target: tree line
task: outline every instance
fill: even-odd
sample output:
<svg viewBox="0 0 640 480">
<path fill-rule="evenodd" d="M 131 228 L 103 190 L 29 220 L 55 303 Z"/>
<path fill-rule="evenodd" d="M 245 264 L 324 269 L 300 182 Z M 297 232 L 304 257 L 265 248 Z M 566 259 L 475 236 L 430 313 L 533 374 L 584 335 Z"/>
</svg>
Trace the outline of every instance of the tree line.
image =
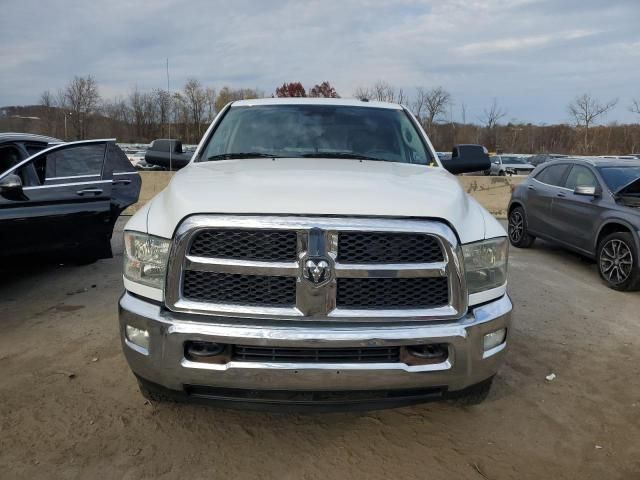
<svg viewBox="0 0 640 480">
<path fill-rule="evenodd" d="M 157 88 L 150 91 L 142 91 L 135 87 L 125 96 L 102 98 L 96 78 L 89 76 L 75 76 L 65 87 L 53 92 L 49 90 L 42 92 L 38 106 L 5 108 L 0 117 L 0 128 L 7 130 L 31 131 L 69 140 L 96 137 L 114 137 L 123 142 L 148 142 L 156 138 L 178 138 L 187 143 L 197 143 L 217 112 L 231 101 L 269 96 L 282 97 L 316 97 L 339 98 L 338 92 L 327 80 L 306 89 L 301 82 L 285 82 L 269 94 L 256 88 L 234 88 L 225 86 L 217 90 L 193 78 L 188 79 L 181 89 L 172 91 Z M 375 100 L 398 103 L 409 108 L 428 133 L 436 149 L 446 151 L 455 143 L 482 143 L 492 150 L 526 153 L 622 154 L 640 151 L 640 124 L 600 124 L 618 103 L 617 98 L 604 101 L 586 93 L 575 97 L 567 106 L 567 113 L 572 122 L 566 124 L 542 125 L 514 121 L 504 122 L 509 112 L 495 97 L 475 118 L 469 118 L 465 103 L 456 104 L 451 93 L 441 86 L 415 88 L 412 95 L 383 81 L 359 87 L 348 96 L 363 100 Z M 640 118 L 640 99 L 632 99 L 628 108 Z M 34 115 L 19 115 L 25 108 Z M 458 118 L 454 122 L 454 107 Z"/>
</svg>

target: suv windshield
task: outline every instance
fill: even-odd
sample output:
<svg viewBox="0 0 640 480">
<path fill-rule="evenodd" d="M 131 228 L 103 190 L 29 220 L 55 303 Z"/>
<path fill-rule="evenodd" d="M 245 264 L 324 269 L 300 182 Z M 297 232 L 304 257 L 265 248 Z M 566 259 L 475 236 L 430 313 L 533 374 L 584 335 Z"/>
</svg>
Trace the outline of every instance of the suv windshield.
<svg viewBox="0 0 640 480">
<path fill-rule="evenodd" d="M 611 191 L 615 193 L 625 186 L 640 178 L 640 166 L 616 166 L 614 167 L 601 167 L 599 170 L 605 182 Z"/>
<path fill-rule="evenodd" d="M 276 157 L 310 157 L 373 160 L 427 165 L 434 163 L 413 123 L 403 110 L 369 107 L 322 105 L 306 105 L 267 105 L 231 107 L 206 143 L 197 161 L 204 161 L 237 158 Z"/>
</svg>

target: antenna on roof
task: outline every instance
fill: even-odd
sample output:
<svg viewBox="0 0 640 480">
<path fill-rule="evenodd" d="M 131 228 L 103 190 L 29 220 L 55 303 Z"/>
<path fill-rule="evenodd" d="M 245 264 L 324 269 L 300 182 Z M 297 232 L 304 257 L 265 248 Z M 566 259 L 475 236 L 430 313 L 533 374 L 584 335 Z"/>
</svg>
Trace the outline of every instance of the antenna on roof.
<svg viewBox="0 0 640 480">
<path fill-rule="evenodd" d="M 169 109 L 171 108 L 170 84 L 169 69 L 169 60 L 167 56 L 166 63 L 167 87 Z M 169 170 L 172 171 L 172 151 L 173 147 L 172 143 L 173 142 L 169 141 Z M 168 125 L 168 136 L 171 141 L 171 112 L 169 110 L 168 120 L 169 120 Z"/>
</svg>

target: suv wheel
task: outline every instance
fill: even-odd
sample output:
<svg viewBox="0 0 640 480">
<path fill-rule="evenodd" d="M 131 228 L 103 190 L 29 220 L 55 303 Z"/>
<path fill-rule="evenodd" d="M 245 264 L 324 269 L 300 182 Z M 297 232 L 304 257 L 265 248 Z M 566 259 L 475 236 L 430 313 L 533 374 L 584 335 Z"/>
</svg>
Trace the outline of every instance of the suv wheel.
<svg viewBox="0 0 640 480">
<path fill-rule="evenodd" d="M 535 239 L 535 237 L 529 234 L 527 231 L 526 219 L 523 207 L 517 206 L 510 212 L 508 220 L 508 232 L 510 243 L 514 246 L 520 248 L 527 248 L 531 246 Z"/>
<path fill-rule="evenodd" d="M 640 272 L 637 263 L 638 258 L 634 240 L 630 233 L 622 232 L 615 232 L 602 239 L 598 247 L 597 257 L 600 276 L 607 284 L 612 289 L 623 291 L 639 290 L 640 286 Z"/>
<path fill-rule="evenodd" d="M 498 176 L 506 176 L 506 174 L 504 170 L 500 170 L 498 174 Z"/>
</svg>

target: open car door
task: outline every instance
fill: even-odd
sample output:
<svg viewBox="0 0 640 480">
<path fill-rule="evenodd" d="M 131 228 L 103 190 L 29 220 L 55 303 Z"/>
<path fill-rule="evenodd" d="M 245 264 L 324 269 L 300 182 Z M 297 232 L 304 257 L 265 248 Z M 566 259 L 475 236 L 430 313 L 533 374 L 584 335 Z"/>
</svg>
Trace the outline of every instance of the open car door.
<svg viewBox="0 0 640 480">
<path fill-rule="evenodd" d="M 89 140 L 56 145 L 34 154 L 4 172 L 0 172 L 0 256 L 48 252 L 52 250 L 65 250 L 72 253 L 74 257 L 95 259 L 111 257 L 110 240 L 112 230 L 111 209 L 112 173 L 103 171 L 108 145 L 115 140 Z"/>
</svg>

